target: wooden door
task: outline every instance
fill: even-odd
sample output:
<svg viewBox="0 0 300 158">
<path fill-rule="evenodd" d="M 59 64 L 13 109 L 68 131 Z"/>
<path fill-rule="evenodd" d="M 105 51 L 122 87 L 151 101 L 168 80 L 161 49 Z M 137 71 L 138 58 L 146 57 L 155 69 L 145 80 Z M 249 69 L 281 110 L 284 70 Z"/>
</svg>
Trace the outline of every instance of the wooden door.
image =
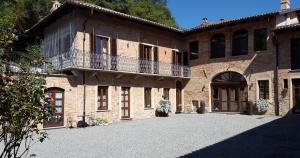
<svg viewBox="0 0 300 158">
<path fill-rule="evenodd" d="M 294 101 L 293 113 L 295 113 L 300 114 L 300 80 L 294 80 L 293 83 L 293 103 Z"/>
<path fill-rule="evenodd" d="M 239 110 L 239 89 L 237 88 L 229 88 L 228 93 L 229 91 L 228 97 L 229 95 L 228 107 L 229 111 L 234 112 L 238 112 Z"/>
<path fill-rule="evenodd" d="M 178 113 L 182 112 L 182 86 L 180 82 L 177 82 L 176 85 L 176 112 Z"/>
<path fill-rule="evenodd" d="M 173 61 L 172 72 L 173 76 L 180 76 L 181 74 L 181 64 L 182 66 L 181 57 L 181 53 L 177 52 L 178 51 L 173 51 L 172 53 Z"/>
<path fill-rule="evenodd" d="M 108 67 L 108 40 L 109 42 L 108 38 L 103 37 L 99 36 L 97 36 L 96 39 L 96 68 L 101 69 L 107 69 Z"/>
<path fill-rule="evenodd" d="M 143 73 L 151 73 L 152 71 L 152 47 L 150 46 L 148 46 L 140 44 L 140 57 L 139 55 L 140 62 L 139 60 L 140 64 L 140 72 Z"/>
<path fill-rule="evenodd" d="M 220 96 L 221 107 L 220 111 L 228 111 L 228 89 L 224 88 L 220 88 L 220 93 L 221 91 Z"/>
<path fill-rule="evenodd" d="M 128 87 L 122 87 L 121 94 L 121 106 L 122 104 L 121 109 L 121 113 L 122 111 L 121 118 L 123 119 L 130 118 L 130 88 Z"/>
<path fill-rule="evenodd" d="M 64 125 L 64 92 L 62 89 L 54 88 L 52 89 L 50 89 L 46 90 L 46 95 L 47 97 L 50 101 L 48 105 L 45 105 L 48 113 L 49 115 L 43 122 L 43 126 L 44 128 L 55 127 L 59 127 Z"/>
</svg>

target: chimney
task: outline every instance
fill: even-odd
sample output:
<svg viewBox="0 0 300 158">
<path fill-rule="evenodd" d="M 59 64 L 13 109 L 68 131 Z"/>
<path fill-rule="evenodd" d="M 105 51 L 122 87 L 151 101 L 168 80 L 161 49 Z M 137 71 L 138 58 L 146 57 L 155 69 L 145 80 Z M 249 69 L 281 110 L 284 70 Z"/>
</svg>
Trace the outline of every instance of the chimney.
<svg viewBox="0 0 300 158">
<path fill-rule="evenodd" d="M 281 0 L 280 4 L 281 8 L 281 11 L 289 10 L 290 8 L 290 4 L 291 0 Z"/>
<path fill-rule="evenodd" d="M 52 12 L 57 9 L 61 6 L 61 3 L 56 0 L 51 2 L 54 3 L 52 5 L 52 9 L 51 7 L 50 12 Z"/>
<path fill-rule="evenodd" d="M 208 24 L 208 18 L 203 18 L 202 21 L 203 19 L 203 24 Z"/>
</svg>

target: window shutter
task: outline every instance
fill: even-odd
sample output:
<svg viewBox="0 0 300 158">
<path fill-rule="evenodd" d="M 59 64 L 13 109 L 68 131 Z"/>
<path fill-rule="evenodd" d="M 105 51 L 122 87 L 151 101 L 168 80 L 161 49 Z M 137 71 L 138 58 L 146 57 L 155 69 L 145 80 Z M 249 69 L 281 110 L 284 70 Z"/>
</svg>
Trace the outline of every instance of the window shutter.
<svg viewBox="0 0 300 158">
<path fill-rule="evenodd" d="M 90 35 L 90 51 L 91 53 L 95 53 L 96 47 L 96 39 L 94 34 L 92 32 Z"/>
<path fill-rule="evenodd" d="M 159 60 L 158 51 L 158 47 L 154 47 L 154 61 L 158 62 Z"/>
<path fill-rule="evenodd" d="M 143 54 L 144 54 L 143 51 L 143 45 L 141 43 L 139 46 L 139 59 L 142 60 L 144 59 Z"/>
<path fill-rule="evenodd" d="M 116 56 L 117 56 L 117 40 L 115 38 L 111 38 L 110 41 L 110 43 L 111 55 Z"/>
</svg>

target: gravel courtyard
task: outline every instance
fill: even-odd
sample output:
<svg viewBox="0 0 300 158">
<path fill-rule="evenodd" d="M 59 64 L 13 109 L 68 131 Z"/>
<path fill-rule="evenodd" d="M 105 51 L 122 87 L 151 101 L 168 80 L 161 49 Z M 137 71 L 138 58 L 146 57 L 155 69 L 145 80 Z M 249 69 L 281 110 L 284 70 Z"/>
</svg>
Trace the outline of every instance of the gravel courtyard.
<svg viewBox="0 0 300 158">
<path fill-rule="evenodd" d="M 186 157 L 261 157 L 292 157 L 299 152 L 300 123 L 299 117 L 285 118 L 262 116 L 254 116 L 219 114 L 212 113 L 204 115 L 188 114 L 175 115 L 168 118 L 154 118 L 117 123 L 108 126 L 100 127 L 91 127 L 83 129 L 64 129 L 48 130 L 49 138 L 44 143 L 35 145 L 30 152 L 31 157 L 52 158 L 100 158 L 104 157 L 119 158 L 123 157 L 132 158 L 142 158 L 146 157 L 161 158 Z M 293 153 L 292 149 L 297 149 Z M 294 132 L 295 136 L 291 137 Z"/>
</svg>

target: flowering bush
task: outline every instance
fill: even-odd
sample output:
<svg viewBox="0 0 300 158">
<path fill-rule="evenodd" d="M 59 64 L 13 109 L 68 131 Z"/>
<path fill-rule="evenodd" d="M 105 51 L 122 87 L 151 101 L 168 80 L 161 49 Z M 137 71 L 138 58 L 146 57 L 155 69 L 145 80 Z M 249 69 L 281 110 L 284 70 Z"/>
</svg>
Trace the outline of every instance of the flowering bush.
<svg viewBox="0 0 300 158">
<path fill-rule="evenodd" d="M 256 106 L 259 113 L 267 112 L 268 109 L 270 105 L 270 102 L 267 100 L 263 99 L 259 99 L 256 103 Z"/>
<path fill-rule="evenodd" d="M 156 110 L 158 113 L 162 113 L 168 115 L 169 112 L 171 112 L 171 102 L 168 100 L 161 100 L 159 103 L 159 104 L 156 109 Z"/>
<path fill-rule="evenodd" d="M 105 126 L 109 124 L 108 120 L 104 118 L 100 118 L 96 120 L 96 125 L 99 126 Z"/>
</svg>

